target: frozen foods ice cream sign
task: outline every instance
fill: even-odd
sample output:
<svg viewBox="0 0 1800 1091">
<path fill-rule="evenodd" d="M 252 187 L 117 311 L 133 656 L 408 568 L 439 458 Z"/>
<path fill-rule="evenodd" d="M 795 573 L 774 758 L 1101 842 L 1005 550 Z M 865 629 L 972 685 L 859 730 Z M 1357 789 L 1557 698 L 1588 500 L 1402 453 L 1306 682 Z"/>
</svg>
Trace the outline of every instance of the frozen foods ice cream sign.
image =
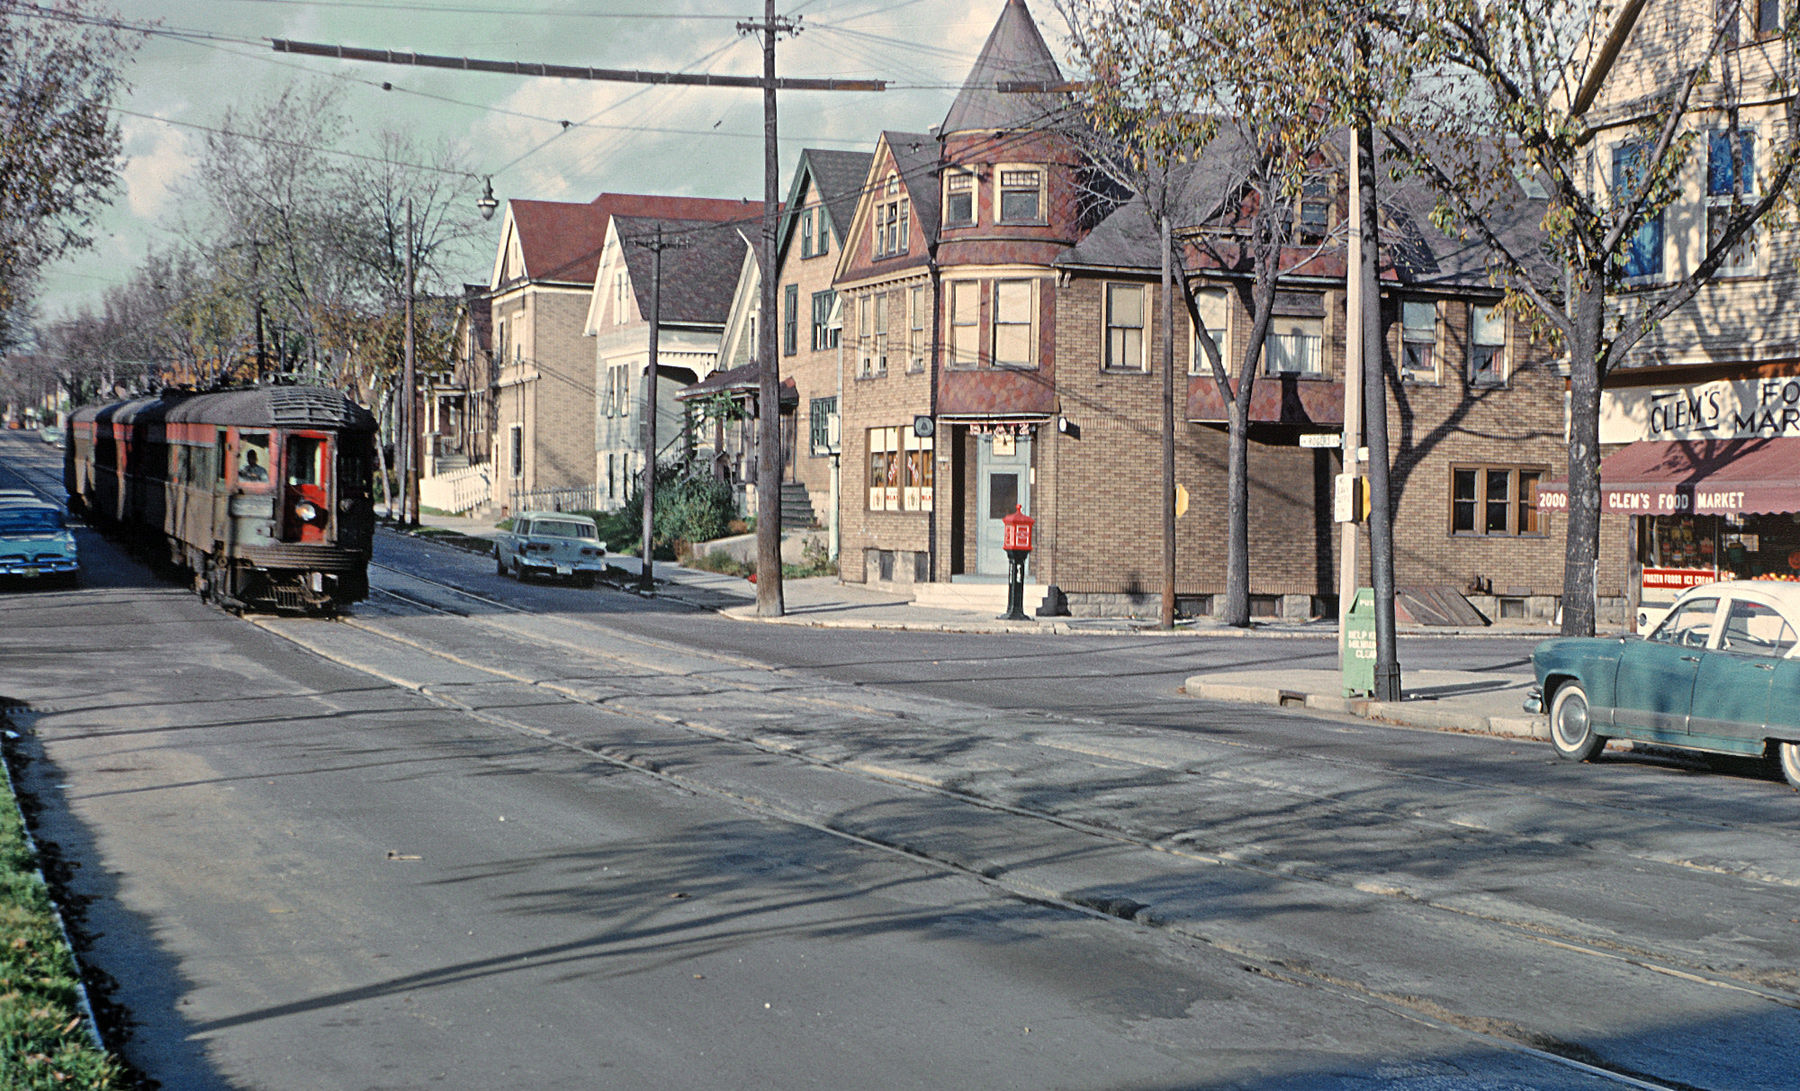
<svg viewBox="0 0 1800 1091">
<path fill-rule="evenodd" d="M 1601 392 L 1600 439 L 1601 443 L 1678 440 L 1757 438 L 1800 434 L 1800 376 L 1721 381 L 1677 387 L 1617 387 Z"/>
</svg>

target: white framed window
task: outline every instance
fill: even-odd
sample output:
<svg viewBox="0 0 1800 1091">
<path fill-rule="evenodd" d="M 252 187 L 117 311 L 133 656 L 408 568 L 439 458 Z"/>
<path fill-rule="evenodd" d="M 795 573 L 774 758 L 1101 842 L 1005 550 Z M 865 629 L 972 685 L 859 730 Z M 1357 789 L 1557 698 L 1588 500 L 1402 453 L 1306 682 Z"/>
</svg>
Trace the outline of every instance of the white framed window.
<svg viewBox="0 0 1800 1091">
<path fill-rule="evenodd" d="M 814 254 L 814 218 L 812 209 L 808 208 L 799 212 L 799 221 L 801 240 L 801 258 L 811 258 Z"/>
<path fill-rule="evenodd" d="M 979 363 L 981 285 L 979 281 L 951 281 L 949 285 L 950 313 L 949 362 L 952 367 L 976 367 Z"/>
<path fill-rule="evenodd" d="M 915 286 L 909 289 L 909 320 L 910 324 L 907 369 L 910 374 L 924 372 L 927 342 L 928 302 L 927 291 L 924 286 Z"/>
<path fill-rule="evenodd" d="M 901 428 L 902 478 L 901 511 L 933 511 L 934 487 L 934 438 L 917 436 L 913 428 Z"/>
<path fill-rule="evenodd" d="M 1498 304 L 1489 306 L 1472 304 L 1470 308 L 1469 381 L 1472 386 L 1503 386 L 1507 380 L 1506 339 L 1506 314 Z"/>
<path fill-rule="evenodd" d="M 998 209 L 997 221 L 1001 223 L 1041 223 L 1044 219 L 1044 170 L 1033 166 L 1003 166 L 999 168 Z"/>
<path fill-rule="evenodd" d="M 1402 381 L 1434 384 L 1439 382 L 1437 349 L 1439 329 L 1438 307 L 1434 301 L 1407 300 L 1402 302 L 1400 373 Z"/>
<path fill-rule="evenodd" d="M 1709 247 L 1721 237 L 1735 214 L 1757 199 L 1754 130 L 1739 130 L 1735 148 L 1727 130 L 1715 130 L 1708 133 L 1707 218 L 1707 243 Z M 1753 227 L 1744 233 L 1729 252 L 1717 271 L 1721 275 L 1750 275 L 1757 271 L 1756 233 Z"/>
<path fill-rule="evenodd" d="M 875 259 L 907 253 L 910 239 L 910 202 L 902 193 L 898 176 L 890 173 L 884 186 L 882 195 L 875 208 L 872 255 Z"/>
<path fill-rule="evenodd" d="M 867 508 L 871 511 L 900 510 L 901 494 L 901 473 L 900 430 L 897 426 L 867 429 L 869 475 L 868 479 Z"/>
<path fill-rule="evenodd" d="M 858 339 L 858 376 L 866 378 L 875 375 L 873 353 L 874 307 L 873 296 L 864 294 L 855 300 Z"/>
<path fill-rule="evenodd" d="M 1323 349 L 1323 319 L 1315 317 L 1275 316 L 1271 319 L 1264 347 L 1264 374 L 1271 376 L 1292 375 L 1311 378 L 1323 377 L 1324 372 Z"/>
<path fill-rule="evenodd" d="M 1211 363 L 1200 340 L 1209 341 L 1220 353 L 1222 361 L 1229 369 L 1230 363 L 1224 360 L 1229 344 L 1229 319 L 1230 311 L 1228 290 L 1221 287 L 1198 288 L 1194 293 L 1195 305 L 1205 332 L 1195 328 L 1195 338 L 1190 356 L 1189 375 L 1211 375 Z"/>
<path fill-rule="evenodd" d="M 613 408 L 613 415 L 620 417 L 628 417 L 630 408 L 629 385 L 630 365 L 618 364 L 610 366 L 608 388 Z"/>
<path fill-rule="evenodd" d="M 1145 285 L 1110 283 L 1105 286 L 1106 351 L 1102 366 L 1109 370 L 1123 370 L 1142 371 L 1147 369 L 1145 329 L 1147 292 Z"/>
<path fill-rule="evenodd" d="M 971 226 L 977 222 L 977 182 L 974 173 L 964 170 L 950 170 L 945 173 L 943 227 Z"/>
<path fill-rule="evenodd" d="M 993 364 L 998 367 L 1031 368 L 1037 364 L 1035 280 L 996 280 L 994 287 L 993 334 Z"/>
<path fill-rule="evenodd" d="M 624 324 L 630 320 L 630 298 L 629 279 L 625 270 L 615 271 L 614 280 L 614 298 L 613 319 L 615 324 Z"/>
<path fill-rule="evenodd" d="M 889 343 L 889 301 L 891 292 L 881 291 L 873 296 L 874 320 L 873 374 L 882 375 L 886 374 Z"/>
<path fill-rule="evenodd" d="M 812 293 L 811 300 L 812 311 L 810 344 L 813 350 L 823 350 L 838 346 L 840 331 L 830 325 L 836 292 L 829 290 Z"/>
</svg>

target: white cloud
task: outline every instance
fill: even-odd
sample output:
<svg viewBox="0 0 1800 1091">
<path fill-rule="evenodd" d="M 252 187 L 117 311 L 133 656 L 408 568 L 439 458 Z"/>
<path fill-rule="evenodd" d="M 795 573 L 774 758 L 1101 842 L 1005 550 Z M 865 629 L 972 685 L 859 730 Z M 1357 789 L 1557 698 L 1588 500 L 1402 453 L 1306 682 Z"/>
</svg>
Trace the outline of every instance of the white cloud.
<svg viewBox="0 0 1800 1091">
<path fill-rule="evenodd" d="M 125 153 L 129 158 L 122 175 L 125 187 L 127 207 L 133 215 L 145 220 L 157 220 L 173 198 L 172 186 L 192 169 L 195 159 L 189 148 L 188 135 L 175 127 L 146 119 L 123 117 L 122 122 L 122 140 Z"/>
</svg>

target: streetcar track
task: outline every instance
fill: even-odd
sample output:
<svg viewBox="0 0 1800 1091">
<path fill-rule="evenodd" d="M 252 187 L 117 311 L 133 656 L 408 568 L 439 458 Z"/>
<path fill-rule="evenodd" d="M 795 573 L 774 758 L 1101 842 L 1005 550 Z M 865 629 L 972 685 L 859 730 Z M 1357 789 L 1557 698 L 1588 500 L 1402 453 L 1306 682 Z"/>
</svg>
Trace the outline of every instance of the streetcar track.
<svg viewBox="0 0 1800 1091">
<path fill-rule="evenodd" d="M 1649 816 L 1712 830 L 1751 833 L 1800 841 L 1800 830 L 1695 817 L 1691 812 L 1584 798 L 1524 785 L 1490 783 L 1438 773 L 1425 773 L 1342 756 L 1317 754 L 1247 741 L 1209 736 L 1206 742 L 1268 757 L 1304 761 L 1418 782 L 1454 787 L 1638 817 Z M 715 660 L 786 677 L 796 677 L 791 669 L 640 636 L 566 615 L 557 617 L 558 623 L 604 632 L 607 636 L 674 654 Z M 1165 729 L 1066 715 L 1046 710 L 991 710 L 993 715 L 1015 716 L 1061 724 L 1101 725 L 1133 734 L 1159 737 L 1167 734 Z M 371 561 L 371 565 L 516 614 L 541 617 L 533 611 L 496 600 L 443 581 Z M 500 630 L 668 674 L 667 669 L 586 645 L 580 645 L 496 624 Z M 905 719 L 903 714 L 795 691 L 783 691 L 787 695 L 825 707 L 850 708 L 886 718 Z M 912 694 L 912 700 L 950 706 L 966 712 L 965 704 Z M 1686 864 L 1704 872 L 1741 876 L 1740 872 Z M 416 605 L 448 614 L 454 612 L 420 601 Z M 754 688 L 722 677 L 719 682 L 743 689 Z M 1376 725 L 1401 730 L 1425 730 L 1396 725 Z M 1680 863 L 1672 859 L 1651 858 L 1659 864 Z M 1115 760 L 1133 761 L 1125 755 L 1107 754 Z M 1356 720 L 1357 725 L 1369 726 L 1367 721 Z M 1136 761 L 1154 767 L 1154 762 Z M 1406 815 L 1418 821 L 1422 816 Z"/>
<path fill-rule="evenodd" d="M 1140 913 L 1125 916 L 1108 908 L 1011 881 L 1000 875 L 925 852 L 917 847 L 855 832 L 773 803 L 683 774 L 671 772 L 644 757 L 612 753 L 605 745 L 591 744 L 467 704 L 431 685 L 406 683 L 361 663 L 325 652 L 257 619 L 258 627 L 339 665 L 402 685 L 430 701 L 482 722 L 657 780 L 677 790 L 706 797 L 908 861 L 915 866 L 956 874 L 1020 900 L 1046 904 L 1080 915 L 1172 935 L 1252 964 L 1243 968 L 1277 980 L 1324 989 L 1399 1017 L 1644 1091 L 1697 1091 L 1692 1084 L 1662 1082 L 1574 1055 L 1593 1056 L 1586 1048 L 1498 1021 L 1463 1015 L 1421 998 L 1400 996 L 1306 966 L 1298 966 L 1222 940 L 1177 929 Z M 704 730 L 675 717 L 608 704 L 602 710 L 656 724 L 694 730 L 710 738 L 723 738 L 761 752 L 797 759 L 814 767 L 865 776 L 917 792 L 940 795 L 983 809 L 1036 819 L 1084 835 L 1195 858 L 1288 881 L 1323 881 L 1174 849 L 1051 814 L 983 798 L 910 779 L 857 770 L 803 752 L 773 748 L 740 735 Z M 1788 1007 L 1800 1007 L 1799 1002 L 1676 971 L 1675 976 L 1730 988 Z M 396 638 L 366 625 L 359 630 L 453 660 L 416 642 Z M 1576 954 L 1604 955 L 1567 942 L 1557 946 Z M 545 686 L 573 704 L 598 704 Z M 1517 1037 L 1480 1028 L 1494 1026 L 1515 1030 Z M 481 668 L 502 677 L 513 677 L 492 668 Z M 1620 960 L 1650 971 L 1636 960 Z M 1486 921 L 1510 929 L 1504 922 Z"/>
<path fill-rule="evenodd" d="M 1592 958 L 1626 963 L 1651 972 L 1737 992 L 1787 1008 L 1800 1010 L 1800 998 L 1762 988 L 1711 967 L 1682 968 L 1657 961 L 1652 953 L 1620 944 L 1618 951 L 1602 950 L 1593 940 L 1541 925 L 1475 912 L 1398 888 L 1386 889 L 1363 880 L 1326 875 L 1306 865 L 1262 860 L 1259 856 L 1184 844 L 1179 833 L 1167 838 L 1148 837 L 966 792 L 861 759 L 835 761 L 797 748 L 659 711 L 633 707 L 629 699 L 595 700 L 571 688 L 488 666 L 368 624 L 355 624 L 360 631 L 505 680 L 543 689 L 573 703 L 741 744 L 770 755 L 797 759 L 810 765 L 952 799 L 974 807 L 1043 822 L 1090 837 L 1288 882 L 1308 883 L 1426 909 L 1466 921 L 1472 921 Z M 407 686 L 428 697 L 463 705 L 437 687 L 422 684 Z M 1393 817 L 1440 828 L 1450 824 L 1395 810 Z M 505 720 L 509 727 L 541 737 L 555 737 L 523 724 Z M 1537 839 L 1487 830 L 1520 842 Z M 345 665 L 373 674 L 369 667 L 339 659 Z M 1040 891 L 1017 889 L 1019 896 L 1040 897 Z M 561 741 L 578 749 L 593 749 L 567 738 Z M 954 867 L 959 865 L 927 855 L 928 859 Z"/>
</svg>

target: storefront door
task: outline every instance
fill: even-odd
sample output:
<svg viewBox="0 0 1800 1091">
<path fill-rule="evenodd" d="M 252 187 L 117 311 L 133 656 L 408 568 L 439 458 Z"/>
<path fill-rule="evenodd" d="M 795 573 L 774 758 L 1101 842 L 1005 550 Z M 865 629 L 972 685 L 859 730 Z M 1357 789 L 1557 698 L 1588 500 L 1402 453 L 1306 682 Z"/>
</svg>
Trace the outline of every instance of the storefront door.
<svg viewBox="0 0 1800 1091">
<path fill-rule="evenodd" d="M 977 458 L 977 543 L 976 574 L 987 576 L 1007 576 L 1007 558 L 1002 546 L 1004 530 L 1003 518 L 1020 507 L 1030 515 L 1030 436 L 983 435 L 978 437 Z"/>
</svg>

